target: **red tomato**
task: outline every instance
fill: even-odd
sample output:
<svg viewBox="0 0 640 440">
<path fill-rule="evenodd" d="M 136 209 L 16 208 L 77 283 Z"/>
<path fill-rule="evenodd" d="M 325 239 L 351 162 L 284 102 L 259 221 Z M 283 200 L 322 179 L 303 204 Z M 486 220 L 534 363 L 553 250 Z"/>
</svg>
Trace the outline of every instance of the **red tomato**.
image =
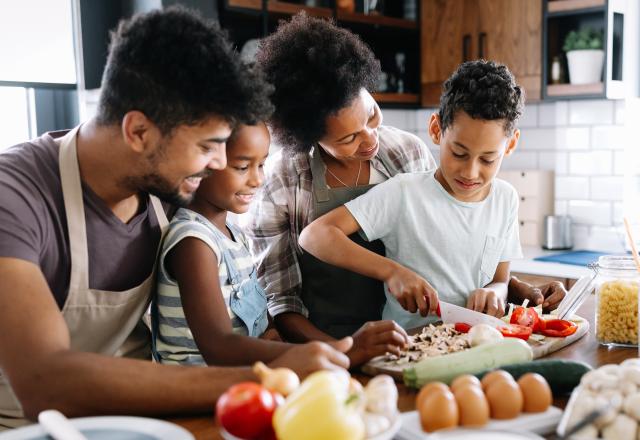
<svg viewBox="0 0 640 440">
<path fill-rule="evenodd" d="M 521 339 L 527 341 L 532 333 L 532 328 L 530 327 L 520 325 L 516 324 L 510 324 L 499 328 L 500 331 L 504 337 L 513 337 Z"/>
<path fill-rule="evenodd" d="M 466 323 L 455 323 L 455 330 L 461 333 L 468 333 L 471 327 L 472 326 Z"/>
<path fill-rule="evenodd" d="M 231 434 L 239 438 L 250 440 L 264 438 L 268 438 L 269 433 L 272 432 L 272 417 L 278 403 L 277 398 L 268 390 L 259 384 L 252 382 L 244 382 L 232 386 L 217 400 L 216 411 L 220 424 Z"/>
<path fill-rule="evenodd" d="M 520 306 L 516 307 L 511 316 L 510 323 L 528 327 L 531 327 L 534 332 L 538 331 L 539 329 L 540 318 L 537 312 L 532 308 L 527 308 Z"/>
<path fill-rule="evenodd" d="M 554 319 L 550 320 L 544 321 L 541 327 L 541 333 L 546 336 L 553 337 L 565 337 L 574 334 L 577 330 L 577 325 L 570 321 L 558 319 Z"/>
</svg>

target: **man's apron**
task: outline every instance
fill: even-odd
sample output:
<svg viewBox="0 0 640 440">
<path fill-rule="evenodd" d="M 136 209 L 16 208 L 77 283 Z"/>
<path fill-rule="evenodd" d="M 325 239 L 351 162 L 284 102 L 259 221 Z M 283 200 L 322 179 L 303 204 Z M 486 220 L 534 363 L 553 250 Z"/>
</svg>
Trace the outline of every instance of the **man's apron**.
<svg viewBox="0 0 640 440">
<path fill-rule="evenodd" d="M 59 162 L 62 189 L 67 222 L 71 260 L 70 280 L 68 294 L 62 312 L 70 334 L 70 350 L 97 353 L 109 356 L 121 356 L 150 359 L 150 340 L 149 331 L 141 319 L 149 305 L 155 283 L 155 263 L 150 276 L 139 285 L 125 291 L 104 291 L 89 288 L 89 262 L 82 188 L 77 156 L 76 138 L 79 126 L 60 139 Z M 4 427 L 16 427 L 31 423 L 26 420 L 21 407 L 5 378 L 0 374 L 0 430 Z M 154 196 L 149 197 L 164 236 L 168 222 L 160 201 Z"/>
<path fill-rule="evenodd" d="M 382 282 L 323 262 L 304 251 L 300 261 L 302 280 L 301 297 L 309 312 L 309 319 L 319 329 L 336 338 L 340 338 L 352 334 L 368 321 L 380 320 L 386 299 Z M 325 177 L 326 167 L 321 158 L 317 147 L 311 156 L 311 166 L 313 193 L 315 219 L 357 197 L 367 192 L 373 185 L 338 188 L 328 188 Z M 369 242 L 363 239 L 358 232 L 348 237 L 357 244 L 380 255 L 384 255 L 385 251 L 383 243 L 379 240 Z"/>
</svg>

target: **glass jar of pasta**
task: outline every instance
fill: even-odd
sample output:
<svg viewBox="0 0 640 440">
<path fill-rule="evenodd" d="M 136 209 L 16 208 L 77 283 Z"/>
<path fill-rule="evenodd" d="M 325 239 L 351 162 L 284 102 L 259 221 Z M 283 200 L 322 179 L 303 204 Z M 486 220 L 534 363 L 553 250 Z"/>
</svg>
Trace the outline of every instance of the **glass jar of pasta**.
<svg viewBox="0 0 640 440">
<path fill-rule="evenodd" d="M 596 337 L 599 343 L 607 345 L 638 346 L 638 318 L 640 275 L 631 256 L 601 256 L 597 262 L 598 275 L 595 281 L 596 303 Z"/>
</svg>

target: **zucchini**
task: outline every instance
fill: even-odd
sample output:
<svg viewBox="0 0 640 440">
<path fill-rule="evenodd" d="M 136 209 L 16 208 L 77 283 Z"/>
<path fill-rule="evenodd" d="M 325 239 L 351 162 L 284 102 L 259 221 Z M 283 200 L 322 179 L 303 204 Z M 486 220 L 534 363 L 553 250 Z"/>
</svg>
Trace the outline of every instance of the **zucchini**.
<svg viewBox="0 0 640 440">
<path fill-rule="evenodd" d="M 579 384 L 582 376 L 586 373 L 592 370 L 591 366 L 582 362 L 566 360 L 546 359 L 501 366 L 500 369 L 510 373 L 516 381 L 523 375 L 527 373 L 536 373 L 541 375 L 546 379 L 550 386 L 554 395 L 568 394 Z M 475 375 L 480 379 L 492 369 L 488 369 Z"/>
<path fill-rule="evenodd" d="M 463 351 L 425 359 L 408 368 L 404 369 L 403 374 L 404 381 L 407 386 L 418 388 L 431 381 L 439 381 L 449 383 L 460 374 L 475 374 L 485 370 L 492 369 L 504 365 L 528 361 L 533 357 L 532 351 L 528 344 L 522 340 L 515 338 L 506 338 L 497 342 L 482 345 Z"/>
</svg>

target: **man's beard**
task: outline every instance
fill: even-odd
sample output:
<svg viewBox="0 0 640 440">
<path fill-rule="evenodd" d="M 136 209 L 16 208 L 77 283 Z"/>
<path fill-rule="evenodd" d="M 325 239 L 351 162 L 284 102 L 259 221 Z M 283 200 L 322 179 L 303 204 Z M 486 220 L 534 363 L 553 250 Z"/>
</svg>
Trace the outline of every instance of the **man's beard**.
<svg viewBox="0 0 640 440">
<path fill-rule="evenodd" d="M 163 201 L 175 206 L 182 207 L 188 206 L 194 198 L 195 192 L 187 195 L 180 194 L 180 185 L 172 186 L 168 181 L 158 174 L 154 172 L 143 176 L 133 178 L 129 178 L 126 183 L 128 187 L 133 188 L 138 192 L 145 192 L 154 195 Z M 211 174 L 211 170 L 206 170 L 189 177 L 200 177 L 205 178 Z"/>
</svg>

